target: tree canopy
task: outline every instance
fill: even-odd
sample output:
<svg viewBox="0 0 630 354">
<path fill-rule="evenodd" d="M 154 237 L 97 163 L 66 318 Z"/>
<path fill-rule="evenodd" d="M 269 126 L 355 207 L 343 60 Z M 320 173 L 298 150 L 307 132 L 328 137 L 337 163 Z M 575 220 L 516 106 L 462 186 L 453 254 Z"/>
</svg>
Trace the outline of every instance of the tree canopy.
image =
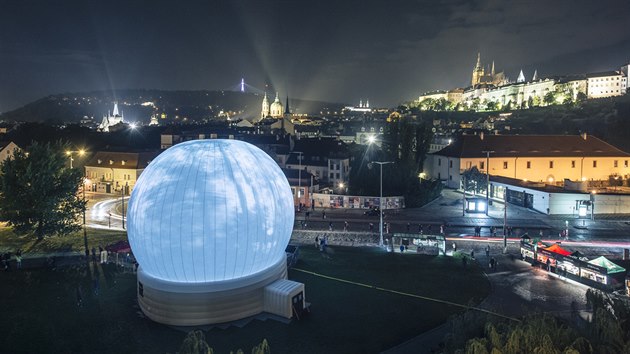
<svg viewBox="0 0 630 354">
<path fill-rule="evenodd" d="M 33 233 L 40 239 L 47 235 L 64 235 L 77 231 L 81 228 L 78 217 L 85 207 L 86 203 L 77 193 L 82 182 L 82 172 L 78 169 L 71 169 L 66 166 L 68 159 L 65 153 L 67 146 L 59 142 L 54 144 L 41 144 L 36 142 L 31 145 L 30 152 L 18 151 L 0 165 L 0 217 L 8 222 L 16 234 L 26 234 Z"/>
<path fill-rule="evenodd" d="M 384 134 L 379 139 L 381 143 L 380 150 L 376 145 L 360 146 L 355 146 L 350 178 L 349 188 L 352 194 L 377 196 L 380 192 L 380 166 L 376 164 L 370 164 L 371 161 L 384 161 L 393 162 L 394 164 L 383 165 L 383 195 L 401 195 L 405 197 L 406 206 L 410 207 L 422 205 L 436 198 L 441 193 L 441 184 L 437 181 L 421 180 L 419 176 L 432 138 L 431 128 L 425 123 L 410 117 L 403 117 L 402 119 L 389 123 L 386 127 Z"/>
</svg>

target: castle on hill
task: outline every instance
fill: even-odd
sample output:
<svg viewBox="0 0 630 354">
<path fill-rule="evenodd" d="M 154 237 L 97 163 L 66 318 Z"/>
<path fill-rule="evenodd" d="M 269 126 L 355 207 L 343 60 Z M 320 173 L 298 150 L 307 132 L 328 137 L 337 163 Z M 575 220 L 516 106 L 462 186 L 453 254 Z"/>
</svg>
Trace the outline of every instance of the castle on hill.
<svg viewBox="0 0 630 354">
<path fill-rule="evenodd" d="M 528 81 L 522 69 L 515 82 L 511 81 L 503 71 L 495 71 L 494 60 L 491 65 L 482 65 L 480 52 L 478 54 L 476 63 L 473 68 L 469 87 L 463 88 L 457 88 L 446 91 L 437 91 L 429 92 L 419 96 L 417 103 L 421 109 L 453 109 L 481 111 L 485 110 L 516 109 L 524 109 L 536 106 L 574 102 L 580 99 L 592 99 L 625 95 L 630 85 L 628 75 L 630 64 L 626 64 L 618 70 L 574 75 L 539 77 L 536 69 Z"/>
</svg>

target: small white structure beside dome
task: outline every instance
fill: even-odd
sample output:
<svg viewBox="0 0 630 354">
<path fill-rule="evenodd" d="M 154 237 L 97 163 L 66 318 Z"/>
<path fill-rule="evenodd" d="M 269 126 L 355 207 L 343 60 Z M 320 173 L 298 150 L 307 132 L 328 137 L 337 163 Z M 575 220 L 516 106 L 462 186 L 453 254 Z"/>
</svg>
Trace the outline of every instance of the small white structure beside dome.
<svg viewBox="0 0 630 354">
<path fill-rule="evenodd" d="M 274 282 L 287 277 L 285 249 L 290 239 L 294 221 L 293 200 L 288 181 L 275 161 L 259 148 L 241 141 L 212 139 L 192 141 L 176 145 L 163 152 L 144 170 L 131 195 L 128 212 L 128 238 L 139 265 L 138 276 L 138 298 L 141 309 L 151 319 L 164 324 L 187 326 L 227 322 L 255 315 L 264 311 L 264 288 Z"/>
</svg>

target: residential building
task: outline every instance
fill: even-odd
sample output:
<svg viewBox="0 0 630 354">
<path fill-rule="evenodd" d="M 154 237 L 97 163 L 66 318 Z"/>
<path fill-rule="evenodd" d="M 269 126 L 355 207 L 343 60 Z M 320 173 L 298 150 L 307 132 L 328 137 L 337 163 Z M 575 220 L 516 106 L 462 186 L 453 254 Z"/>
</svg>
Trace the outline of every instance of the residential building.
<svg viewBox="0 0 630 354">
<path fill-rule="evenodd" d="M 285 167 L 288 169 L 303 169 L 314 175 L 317 179 L 334 187 L 340 183 L 347 183 L 349 178 L 350 166 L 350 154 L 345 143 L 339 140 L 332 138 L 317 138 L 315 139 L 302 139 L 295 141 L 295 146 L 290 154 Z"/>
<path fill-rule="evenodd" d="M 152 160 L 159 155 L 160 151 L 142 152 L 118 152 L 98 151 L 85 166 L 86 186 L 87 190 L 102 193 L 121 193 L 121 191 L 126 195 L 130 194 L 137 180 L 142 172 Z"/>
<path fill-rule="evenodd" d="M 14 155 L 16 151 L 20 151 L 21 150 L 14 142 L 10 141 L 0 141 L 0 163 L 4 162 L 5 160 Z"/>
<path fill-rule="evenodd" d="M 587 86 L 587 96 L 589 99 L 594 98 L 599 98 L 623 95 L 626 91 L 626 83 L 627 77 L 624 76 L 622 71 L 610 71 L 608 72 L 604 72 L 587 74 L 588 85 Z"/>
</svg>

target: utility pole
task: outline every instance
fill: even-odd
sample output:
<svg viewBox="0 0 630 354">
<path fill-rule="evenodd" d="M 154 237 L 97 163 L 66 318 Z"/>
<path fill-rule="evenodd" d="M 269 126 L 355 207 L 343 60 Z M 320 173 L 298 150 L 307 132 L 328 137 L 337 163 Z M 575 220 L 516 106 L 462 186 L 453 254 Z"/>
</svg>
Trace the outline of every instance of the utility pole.
<svg viewBox="0 0 630 354">
<path fill-rule="evenodd" d="M 384 208 L 383 201 L 383 194 L 382 189 L 383 191 L 382 182 L 382 171 L 383 165 L 388 164 L 395 163 L 391 161 L 372 161 L 372 163 L 375 163 L 380 165 L 380 196 L 379 203 L 380 209 L 379 213 L 380 219 L 379 227 L 380 233 L 379 245 L 381 248 L 384 244 L 383 233 L 383 212 Z M 392 252 L 393 250 L 393 244 L 392 246 Z"/>
<path fill-rule="evenodd" d="M 84 244 L 85 248 L 86 256 L 89 260 L 89 252 L 87 236 L 86 229 L 86 206 L 87 208 L 85 192 L 86 184 L 86 179 L 84 176 L 83 183 L 83 200 L 84 204 L 83 209 L 83 228 Z"/>
<path fill-rule="evenodd" d="M 504 249 L 503 253 L 507 253 L 507 218 L 508 198 L 507 200 L 508 193 L 508 189 L 507 186 L 504 190 L 504 210 L 503 231 L 503 243 Z"/>
<path fill-rule="evenodd" d="M 486 153 L 486 173 L 487 177 L 486 200 L 486 207 L 485 214 L 488 215 L 489 207 L 489 196 L 490 192 L 489 177 L 489 157 L 490 153 L 494 153 L 495 151 L 490 150 L 486 150 L 481 152 Z"/>
</svg>

